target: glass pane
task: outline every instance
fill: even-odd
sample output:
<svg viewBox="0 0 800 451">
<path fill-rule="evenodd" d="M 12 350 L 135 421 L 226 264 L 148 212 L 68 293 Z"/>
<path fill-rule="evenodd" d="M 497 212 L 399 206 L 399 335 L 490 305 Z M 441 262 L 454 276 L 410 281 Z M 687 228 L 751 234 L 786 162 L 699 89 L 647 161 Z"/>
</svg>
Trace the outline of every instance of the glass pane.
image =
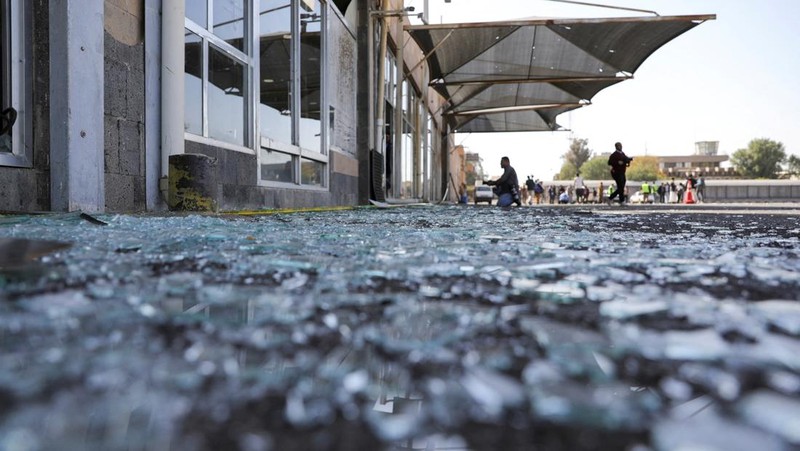
<svg viewBox="0 0 800 451">
<path fill-rule="evenodd" d="M 262 135 L 284 143 L 292 144 L 291 99 L 291 0 L 261 0 L 259 12 L 260 30 L 260 89 L 259 125 Z"/>
<path fill-rule="evenodd" d="M 218 50 L 210 46 L 209 51 L 208 115 L 209 137 L 235 144 L 244 145 L 245 131 L 245 103 L 244 99 L 245 91 L 245 70 L 242 64 Z"/>
<path fill-rule="evenodd" d="M 185 13 L 187 18 L 204 28 L 207 28 L 207 0 L 185 0 Z"/>
<path fill-rule="evenodd" d="M 326 165 L 320 162 L 306 159 L 301 159 L 301 184 L 305 185 L 322 187 L 324 182 L 324 172 Z"/>
<path fill-rule="evenodd" d="M 10 32 L 10 0 L 0 0 L 0 77 L 2 77 L 2 84 L 0 87 L 0 110 L 4 110 L 10 106 L 10 52 L 11 39 Z"/>
<path fill-rule="evenodd" d="M 413 132 L 410 131 L 408 125 L 406 125 L 402 138 L 401 163 L 401 187 L 400 198 L 410 198 L 414 196 L 413 189 Z"/>
<path fill-rule="evenodd" d="M 271 181 L 292 183 L 294 181 L 293 172 L 293 159 L 292 155 L 270 150 L 262 149 L 261 154 L 261 180 L 266 181 Z"/>
<path fill-rule="evenodd" d="M 245 13 L 245 0 L 214 0 L 213 5 L 213 19 L 214 25 L 213 32 L 238 50 L 244 51 L 244 33 L 245 25 L 244 21 Z"/>
<path fill-rule="evenodd" d="M 300 72 L 301 94 L 300 146 L 321 153 L 321 121 L 322 41 L 322 31 L 323 17 L 319 1 L 313 1 L 304 1 L 300 16 L 301 30 L 301 67 Z M 313 4 L 313 8 L 308 8 L 306 3 Z"/>
<path fill-rule="evenodd" d="M 184 127 L 185 131 L 191 133 L 199 135 L 203 134 L 202 108 L 203 102 L 202 77 L 202 39 L 197 35 L 185 29 L 185 73 L 184 77 L 185 95 Z"/>
<path fill-rule="evenodd" d="M 396 95 L 396 84 L 395 80 L 396 72 L 396 66 L 394 56 L 388 53 L 385 65 L 385 93 L 386 99 L 390 104 L 394 105 L 396 101 L 395 97 Z"/>
<path fill-rule="evenodd" d="M 11 106 L 10 85 L 11 85 L 10 56 L 10 46 L 11 42 L 10 29 L 10 0 L 0 0 L 0 79 L 0 112 Z M 0 152 L 8 153 L 12 152 L 11 135 L 7 130 L 2 130 L 7 132 L 0 136 Z M 0 126 L 4 129 L 8 126 L 8 119 L 4 116 L 1 120 Z"/>
</svg>

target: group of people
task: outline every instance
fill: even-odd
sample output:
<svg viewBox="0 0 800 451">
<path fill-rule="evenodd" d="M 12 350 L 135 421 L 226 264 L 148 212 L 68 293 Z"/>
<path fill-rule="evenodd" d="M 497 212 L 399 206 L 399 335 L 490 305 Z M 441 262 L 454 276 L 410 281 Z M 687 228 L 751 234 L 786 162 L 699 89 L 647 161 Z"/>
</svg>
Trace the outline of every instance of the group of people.
<svg viewBox="0 0 800 451">
<path fill-rule="evenodd" d="M 663 181 L 657 187 L 655 181 L 642 183 L 640 192 L 642 197 L 640 202 L 647 203 L 684 203 L 688 190 L 693 190 L 695 202 L 703 202 L 705 198 L 705 190 L 706 184 L 704 175 L 701 173 L 697 175 L 690 173 L 685 182 L 676 182 L 673 177 L 669 182 Z"/>
<path fill-rule="evenodd" d="M 617 202 L 622 204 L 628 201 L 628 194 L 626 172 L 633 159 L 623 152 L 621 143 L 616 142 L 614 151 L 609 157 L 607 162 L 610 167 L 610 174 L 615 183 L 606 188 L 601 181 L 598 186 L 590 188 L 586 186 L 581 174 L 577 173 L 573 184 L 568 186 L 553 186 L 545 187 L 540 181 L 528 176 L 524 184 L 520 185 L 516 172 L 511 165 L 508 157 L 502 157 L 501 166 L 504 172 L 500 179 L 483 181 L 486 185 L 494 186 L 495 193 L 498 197 L 497 205 L 503 207 L 525 204 L 529 205 L 545 203 L 545 195 L 549 204 L 590 203 Z M 643 182 L 641 189 L 642 201 L 650 203 L 682 203 L 686 192 L 692 188 L 697 202 L 703 202 L 705 195 L 705 179 L 702 173 L 697 176 L 690 174 L 685 182 L 676 183 L 674 177 L 669 183 L 663 182 L 657 187 L 655 182 Z"/>
<path fill-rule="evenodd" d="M 485 180 L 484 184 L 494 187 L 495 193 L 498 197 L 497 205 L 501 207 L 508 207 L 515 204 L 520 207 L 524 200 L 530 204 L 531 200 L 530 191 L 533 190 L 533 202 L 540 203 L 545 190 L 540 181 L 534 181 L 530 175 L 526 181 L 524 196 L 515 170 L 510 164 L 509 157 L 501 157 L 501 166 L 504 172 L 498 180 Z M 626 199 L 625 192 L 625 173 L 633 158 L 626 156 L 622 150 L 622 144 L 618 142 L 615 145 L 615 152 L 608 158 L 608 164 L 611 168 L 611 175 L 615 182 L 614 189 L 609 196 L 610 203 L 614 198 L 618 198 L 620 203 L 624 203 Z M 587 202 L 589 194 L 583 183 L 579 173 L 575 183 L 575 198 Z M 571 195 L 561 186 L 558 193 L 558 203 L 567 203 L 571 202 Z M 555 188 L 551 186 L 548 192 L 552 204 L 555 198 Z"/>
</svg>

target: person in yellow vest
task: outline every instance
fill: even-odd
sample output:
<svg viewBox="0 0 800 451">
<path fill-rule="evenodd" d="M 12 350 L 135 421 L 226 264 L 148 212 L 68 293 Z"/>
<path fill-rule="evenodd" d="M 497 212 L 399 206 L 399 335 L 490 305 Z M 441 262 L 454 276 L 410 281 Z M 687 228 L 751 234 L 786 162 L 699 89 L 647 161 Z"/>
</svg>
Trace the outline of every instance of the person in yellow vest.
<svg viewBox="0 0 800 451">
<path fill-rule="evenodd" d="M 648 182 L 643 182 L 641 186 L 642 202 L 642 203 L 646 203 L 649 202 L 650 188 Z"/>
</svg>

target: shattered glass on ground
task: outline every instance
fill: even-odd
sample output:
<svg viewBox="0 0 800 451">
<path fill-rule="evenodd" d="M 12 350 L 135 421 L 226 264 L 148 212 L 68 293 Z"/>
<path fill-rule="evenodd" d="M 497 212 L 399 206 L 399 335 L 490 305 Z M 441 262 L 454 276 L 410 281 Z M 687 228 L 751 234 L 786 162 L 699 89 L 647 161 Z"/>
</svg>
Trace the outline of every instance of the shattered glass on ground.
<svg viewBox="0 0 800 451">
<path fill-rule="evenodd" d="M 800 447 L 800 221 L 797 216 L 693 213 L 614 214 L 568 209 L 517 209 L 437 207 L 275 215 L 252 218 L 188 216 L 99 216 L 106 226 L 71 215 L 0 217 L 0 238 L 57 241 L 52 254 L 0 265 L 0 341 L 0 450 L 88 449 L 113 450 L 489 449 L 785 450 Z"/>
</svg>

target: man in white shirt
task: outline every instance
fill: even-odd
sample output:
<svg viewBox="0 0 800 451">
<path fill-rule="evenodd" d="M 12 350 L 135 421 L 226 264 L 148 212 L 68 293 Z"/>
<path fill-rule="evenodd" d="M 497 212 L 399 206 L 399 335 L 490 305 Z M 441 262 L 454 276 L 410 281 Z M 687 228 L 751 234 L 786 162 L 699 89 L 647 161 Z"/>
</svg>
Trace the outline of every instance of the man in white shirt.
<svg viewBox="0 0 800 451">
<path fill-rule="evenodd" d="M 585 195 L 585 191 L 584 182 L 579 172 L 576 175 L 574 182 L 575 194 L 575 198 L 578 203 L 582 203 L 584 199 Z"/>
</svg>

